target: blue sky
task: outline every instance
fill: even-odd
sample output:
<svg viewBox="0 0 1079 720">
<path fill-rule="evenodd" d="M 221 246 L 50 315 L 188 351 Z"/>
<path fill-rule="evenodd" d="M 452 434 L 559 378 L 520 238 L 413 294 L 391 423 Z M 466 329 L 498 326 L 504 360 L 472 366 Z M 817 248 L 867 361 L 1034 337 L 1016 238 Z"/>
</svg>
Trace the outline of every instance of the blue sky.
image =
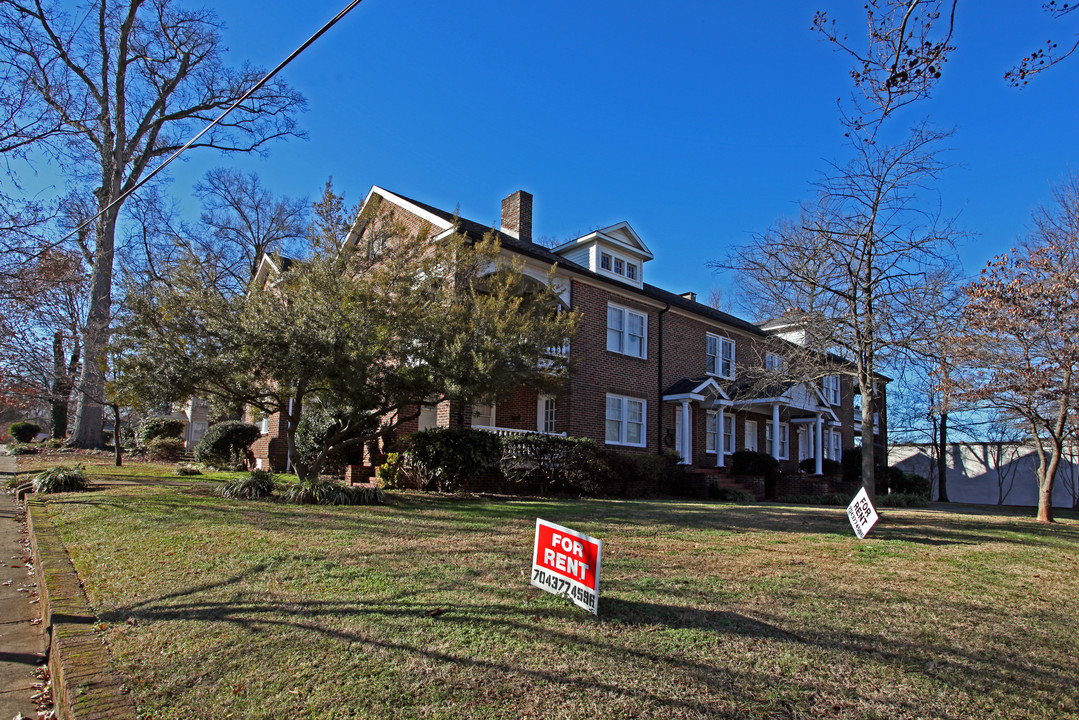
<svg viewBox="0 0 1079 720">
<path fill-rule="evenodd" d="M 835 102 L 849 93 L 848 60 L 810 31 L 814 9 L 828 9 L 853 35 L 862 28 L 861 3 L 827 0 L 760 3 L 673 0 L 663 3 L 597 0 L 532 3 L 498 0 L 449 3 L 430 0 L 367 0 L 287 69 L 285 78 L 307 96 L 310 108 L 300 120 L 310 139 L 276 144 L 267 158 L 238 158 L 194 150 L 172 174 L 172 191 L 187 211 L 198 211 L 189 187 L 211 166 L 230 164 L 257 171 L 270 187 L 284 193 L 316 196 L 328 176 L 355 202 L 373 183 L 482 222 L 496 224 L 501 198 L 520 188 L 535 194 L 534 235 L 563 239 L 627 219 L 657 257 L 646 266 L 646 280 L 671 290 L 706 293 L 719 282 L 705 264 L 797 208 L 829 161 L 844 159 L 844 141 Z M 941 209 L 971 235 L 961 251 L 967 273 L 976 273 L 993 254 L 1006 251 L 1026 228 L 1031 211 L 1079 158 L 1079 134 L 1073 131 L 1079 58 L 1045 73 L 1021 91 L 1010 88 L 1001 76 L 1022 55 L 1050 38 L 1067 43 L 1079 26 L 1073 19 L 1052 20 L 1041 11 L 1041 2 L 960 3 L 955 53 L 933 98 L 897 119 L 907 125 L 928 117 L 936 126 L 954 129 L 945 158 L 952 165 L 940 182 Z M 224 21 L 229 61 L 272 67 L 340 9 L 344 0 L 298 2 L 222 0 L 213 6 Z"/>
</svg>

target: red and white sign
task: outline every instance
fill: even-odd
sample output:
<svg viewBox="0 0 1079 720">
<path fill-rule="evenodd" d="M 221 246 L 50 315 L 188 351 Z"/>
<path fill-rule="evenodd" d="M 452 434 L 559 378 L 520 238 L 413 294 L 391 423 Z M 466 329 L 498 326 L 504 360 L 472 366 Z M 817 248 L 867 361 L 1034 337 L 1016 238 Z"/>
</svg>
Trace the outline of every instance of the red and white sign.
<svg viewBox="0 0 1079 720">
<path fill-rule="evenodd" d="M 577 605 L 598 615 L 599 584 L 602 541 L 553 523 L 537 518 L 533 558 L 531 584 L 548 592 L 568 598 Z"/>
</svg>

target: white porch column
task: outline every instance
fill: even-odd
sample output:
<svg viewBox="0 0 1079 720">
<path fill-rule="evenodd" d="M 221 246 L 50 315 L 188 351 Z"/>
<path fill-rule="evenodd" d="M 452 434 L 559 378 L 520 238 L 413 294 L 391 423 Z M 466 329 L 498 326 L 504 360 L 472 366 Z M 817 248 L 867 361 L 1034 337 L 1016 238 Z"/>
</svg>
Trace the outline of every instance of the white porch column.
<svg viewBox="0 0 1079 720">
<path fill-rule="evenodd" d="M 816 418 L 814 429 L 815 433 L 815 473 L 819 475 L 823 474 L 823 421 L 822 414 L 818 412 Z"/>
<path fill-rule="evenodd" d="M 779 459 L 780 442 L 779 431 L 779 418 L 780 416 L 778 403 L 773 403 L 772 410 L 772 442 L 771 453 L 774 458 Z"/>
<path fill-rule="evenodd" d="M 690 419 L 690 407 L 689 400 L 683 399 L 681 402 L 682 426 L 682 441 L 680 450 L 683 464 L 692 464 L 692 429 Z"/>
<path fill-rule="evenodd" d="M 717 453 L 716 467 L 723 467 L 725 462 L 724 458 L 725 416 L 725 410 L 721 405 L 717 417 L 716 455 Z"/>
</svg>

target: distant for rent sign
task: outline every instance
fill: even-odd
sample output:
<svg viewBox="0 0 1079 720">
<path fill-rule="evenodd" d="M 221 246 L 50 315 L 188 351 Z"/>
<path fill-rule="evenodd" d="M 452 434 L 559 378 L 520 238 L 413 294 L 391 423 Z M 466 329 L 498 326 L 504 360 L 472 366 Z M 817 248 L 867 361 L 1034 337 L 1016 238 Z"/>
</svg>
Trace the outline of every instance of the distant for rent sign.
<svg viewBox="0 0 1079 720">
<path fill-rule="evenodd" d="M 553 523 L 537 518 L 533 557 L 531 584 L 548 592 L 566 597 L 580 607 L 598 615 L 598 595 L 602 541 Z"/>
</svg>

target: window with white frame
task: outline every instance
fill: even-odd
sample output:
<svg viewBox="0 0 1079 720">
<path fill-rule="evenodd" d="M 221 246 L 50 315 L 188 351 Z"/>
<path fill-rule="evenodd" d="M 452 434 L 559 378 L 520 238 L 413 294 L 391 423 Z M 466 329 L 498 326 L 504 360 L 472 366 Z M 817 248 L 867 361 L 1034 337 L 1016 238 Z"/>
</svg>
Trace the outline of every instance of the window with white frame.
<svg viewBox="0 0 1079 720">
<path fill-rule="evenodd" d="M 708 333 L 706 337 L 706 372 L 727 379 L 733 379 L 735 371 L 735 344 L 733 340 Z"/>
<path fill-rule="evenodd" d="M 729 414 L 724 414 L 723 433 L 723 447 L 725 455 L 733 454 L 735 447 L 735 426 L 734 417 Z"/>
<path fill-rule="evenodd" d="M 600 260 L 600 265 L 601 269 L 605 270 L 610 271 L 612 266 L 612 256 L 607 253 L 601 253 Z"/>
<path fill-rule="evenodd" d="M 784 460 L 789 458 L 788 435 L 788 423 L 779 423 L 779 454 L 777 459 Z M 767 445 L 766 452 L 771 453 L 773 445 L 772 439 L 773 433 L 773 425 L 769 422 L 766 426 L 766 443 Z"/>
<path fill-rule="evenodd" d="M 709 410 L 706 414 L 706 431 L 705 436 L 706 440 L 705 447 L 706 453 L 714 454 L 716 452 L 718 431 L 718 412 Z"/>
<path fill-rule="evenodd" d="M 825 456 L 836 461 L 840 461 L 842 457 L 842 436 L 840 430 L 831 430 L 825 437 L 825 443 L 826 451 Z"/>
<path fill-rule="evenodd" d="M 645 420 L 646 400 L 617 395 L 607 394 L 606 402 L 605 443 L 641 447 L 645 447 Z"/>
<path fill-rule="evenodd" d="M 745 423 L 745 444 L 744 446 L 746 450 L 756 452 L 758 449 L 758 426 L 756 421 L 747 421 Z"/>
<path fill-rule="evenodd" d="M 556 433 L 556 398 L 553 396 L 541 396 L 539 398 L 537 412 L 537 428 L 539 432 L 551 434 Z"/>
<path fill-rule="evenodd" d="M 475 403 L 473 406 L 473 418 L 472 422 L 473 426 L 490 427 L 495 427 L 495 404 Z"/>
<path fill-rule="evenodd" d="M 837 375 L 829 375 L 824 377 L 822 383 L 824 396 L 827 402 L 833 406 L 840 404 L 840 377 Z"/>
<path fill-rule="evenodd" d="M 614 260 L 613 271 L 616 274 L 621 275 L 625 275 L 625 260 L 616 257 Z"/>
<path fill-rule="evenodd" d="M 785 372 L 786 359 L 781 356 L 771 353 L 766 353 L 765 362 L 765 367 L 768 372 L 779 374 Z"/>
<path fill-rule="evenodd" d="M 607 350 L 635 357 L 646 358 L 647 352 L 647 315 L 617 305 L 609 304 L 607 322 Z"/>
<path fill-rule="evenodd" d="M 637 264 L 627 262 L 625 266 L 625 274 L 628 279 L 633 280 L 637 279 Z"/>
</svg>

